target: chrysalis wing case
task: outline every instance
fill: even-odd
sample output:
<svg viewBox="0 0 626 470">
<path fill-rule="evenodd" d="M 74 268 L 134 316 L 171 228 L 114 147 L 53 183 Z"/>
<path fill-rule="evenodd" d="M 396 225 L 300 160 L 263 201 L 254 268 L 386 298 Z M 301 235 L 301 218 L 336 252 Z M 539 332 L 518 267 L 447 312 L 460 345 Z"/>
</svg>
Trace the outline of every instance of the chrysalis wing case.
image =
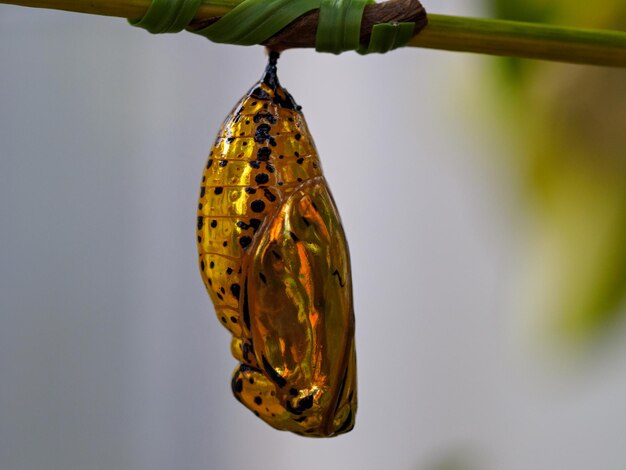
<svg viewBox="0 0 626 470">
<path fill-rule="evenodd" d="M 272 53 L 263 78 L 235 107 L 222 126 L 203 174 L 198 210 L 198 247 L 201 273 L 219 319 L 233 336 L 231 352 L 240 363 L 232 377 L 232 389 L 237 399 L 271 426 L 307 436 L 330 437 L 350 431 L 354 425 L 357 402 L 352 289 L 348 248 L 338 212 L 323 175 L 316 149 L 302 114 L 290 94 L 279 85 L 276 72 L 277 53 Z"/>
</svg>

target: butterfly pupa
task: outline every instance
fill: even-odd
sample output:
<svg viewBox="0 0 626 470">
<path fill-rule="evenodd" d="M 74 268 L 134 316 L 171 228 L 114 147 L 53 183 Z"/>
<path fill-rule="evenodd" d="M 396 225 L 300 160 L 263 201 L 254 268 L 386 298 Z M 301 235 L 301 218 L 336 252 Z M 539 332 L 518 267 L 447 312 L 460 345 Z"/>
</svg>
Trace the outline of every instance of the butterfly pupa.
<svg viewBox="0 0 626 470">
<path fill-rule="evenodd" d="M 203 174 L 198 208 L 197 235 L 201 275 L 214 305 L 218 319 L 232 334 L 231 352 L 240 363 L 232 376 L 232 389 L 236 398 L 261 419 L 275 428 L 313 437 L 331 437 L 350 431 L 354 425 L 357 403 L 353 300 L 348 247 L 337 209 L 322 172 L 316 149 L 299 106 L 278 81 L 276 63 L 279 54 L 271 52 L 269 63 L 262 78 L 241 100 L 225 120 L 211 151 Z"/>
</svg>

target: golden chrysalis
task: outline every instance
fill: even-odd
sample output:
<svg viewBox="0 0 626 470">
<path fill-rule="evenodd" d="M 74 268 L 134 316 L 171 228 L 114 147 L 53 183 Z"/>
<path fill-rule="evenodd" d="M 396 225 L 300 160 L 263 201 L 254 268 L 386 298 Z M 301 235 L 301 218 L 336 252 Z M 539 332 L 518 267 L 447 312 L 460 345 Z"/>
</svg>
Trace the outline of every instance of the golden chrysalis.
<svg viewBox="0 0 626 470">
<path fill-rule="evenodd" d="M 240 402 L 273 427 L 311 437 L 331 437 L 353 429 L 357 403 L 353 300 L 348 248 L 338 212 L 323 175 L 316 149 L 300 109 L 291 96 L 278 82 L 276 69 L 277 53 L 272 53 L 263 77 L 237 105 L 226 119 L 211 151 L 203 174 L 198 208 L 197 235 L 201 274 L 219 319 L 233 336 L 231 352 L 240 363 L 232 378 L 233 393 Z"/>
</svg>

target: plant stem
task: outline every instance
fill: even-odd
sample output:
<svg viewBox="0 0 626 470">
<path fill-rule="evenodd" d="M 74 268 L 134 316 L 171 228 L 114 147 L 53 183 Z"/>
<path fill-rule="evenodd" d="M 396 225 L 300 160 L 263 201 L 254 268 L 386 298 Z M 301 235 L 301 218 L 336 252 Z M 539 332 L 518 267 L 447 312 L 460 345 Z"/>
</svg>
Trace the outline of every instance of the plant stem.
<svg viewBox="0 0 626 470">
<path fill-rule="evenodd" d="M 430 14 L 428 26 L 410 41 L 410 46 L 457 51 L 471 52 L 584 64 L 626 67 L 626 32 L 572 28 L 531 23 L 459 17 Z"/>
<path fill-rule="evenodd" d="M 147 10 L 152 0 L 0 0 L 0 4 L 4 3 L 30 7 L 53 9 L 75 12 L 117 17 L 134 19 L 141 18 Z M 222 16 L 229 11 L 235 6 L 241 2 L 241 0 L 203 0 L 196 14 L 196 19 L 203 19 Z"/>
<path fill-rule="evenodd" d="M 420 34 L 412 39 L 409 45 L 415 47 L 489 54 L 575 63 L 622 67 L 626 67 L 626 32 L 582 29 L 489 19 L 481 19 L 429 14 L 429 24 Z M 140 18 L 148 8 L 151 0 L 0 0 L 0 2 L 32 7 L 46 8 L 128 18 Z M 242 0 L 203 0 L 195 19 L 198 20 L 221 16 Z"/>
</svg>

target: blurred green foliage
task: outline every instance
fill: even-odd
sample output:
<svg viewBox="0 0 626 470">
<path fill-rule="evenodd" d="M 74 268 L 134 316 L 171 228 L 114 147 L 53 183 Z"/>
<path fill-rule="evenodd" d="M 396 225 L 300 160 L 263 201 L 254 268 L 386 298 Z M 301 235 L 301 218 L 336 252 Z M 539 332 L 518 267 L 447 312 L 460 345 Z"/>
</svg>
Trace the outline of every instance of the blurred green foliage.
<svg viewBox="0 0 626 470">
<path fill-rule="evenodd" d="M 608 68 L 568 65 L 508 58 L 496 60 L 502 100 L 508 110 L 507 115 L 515 117 L 508 122 L 509 131 L 518 135 L 515 141 L 523 143 L 521 151 L 510 153 L 522 171 L 524 198 L 528 208 L 529 231 L 524 254 L 522 309 L 543 327 L 576 344 L 586 343 L 611 327 L 625 310 L 626 288 L 626 71 Z M 626 30 L 626 2 L 615 0 L 601 0 L 586 3 L 561 0 L 489 0 L 493 15 L 503 19 L 551 23 L 590 28 Z"/>
</svg>

